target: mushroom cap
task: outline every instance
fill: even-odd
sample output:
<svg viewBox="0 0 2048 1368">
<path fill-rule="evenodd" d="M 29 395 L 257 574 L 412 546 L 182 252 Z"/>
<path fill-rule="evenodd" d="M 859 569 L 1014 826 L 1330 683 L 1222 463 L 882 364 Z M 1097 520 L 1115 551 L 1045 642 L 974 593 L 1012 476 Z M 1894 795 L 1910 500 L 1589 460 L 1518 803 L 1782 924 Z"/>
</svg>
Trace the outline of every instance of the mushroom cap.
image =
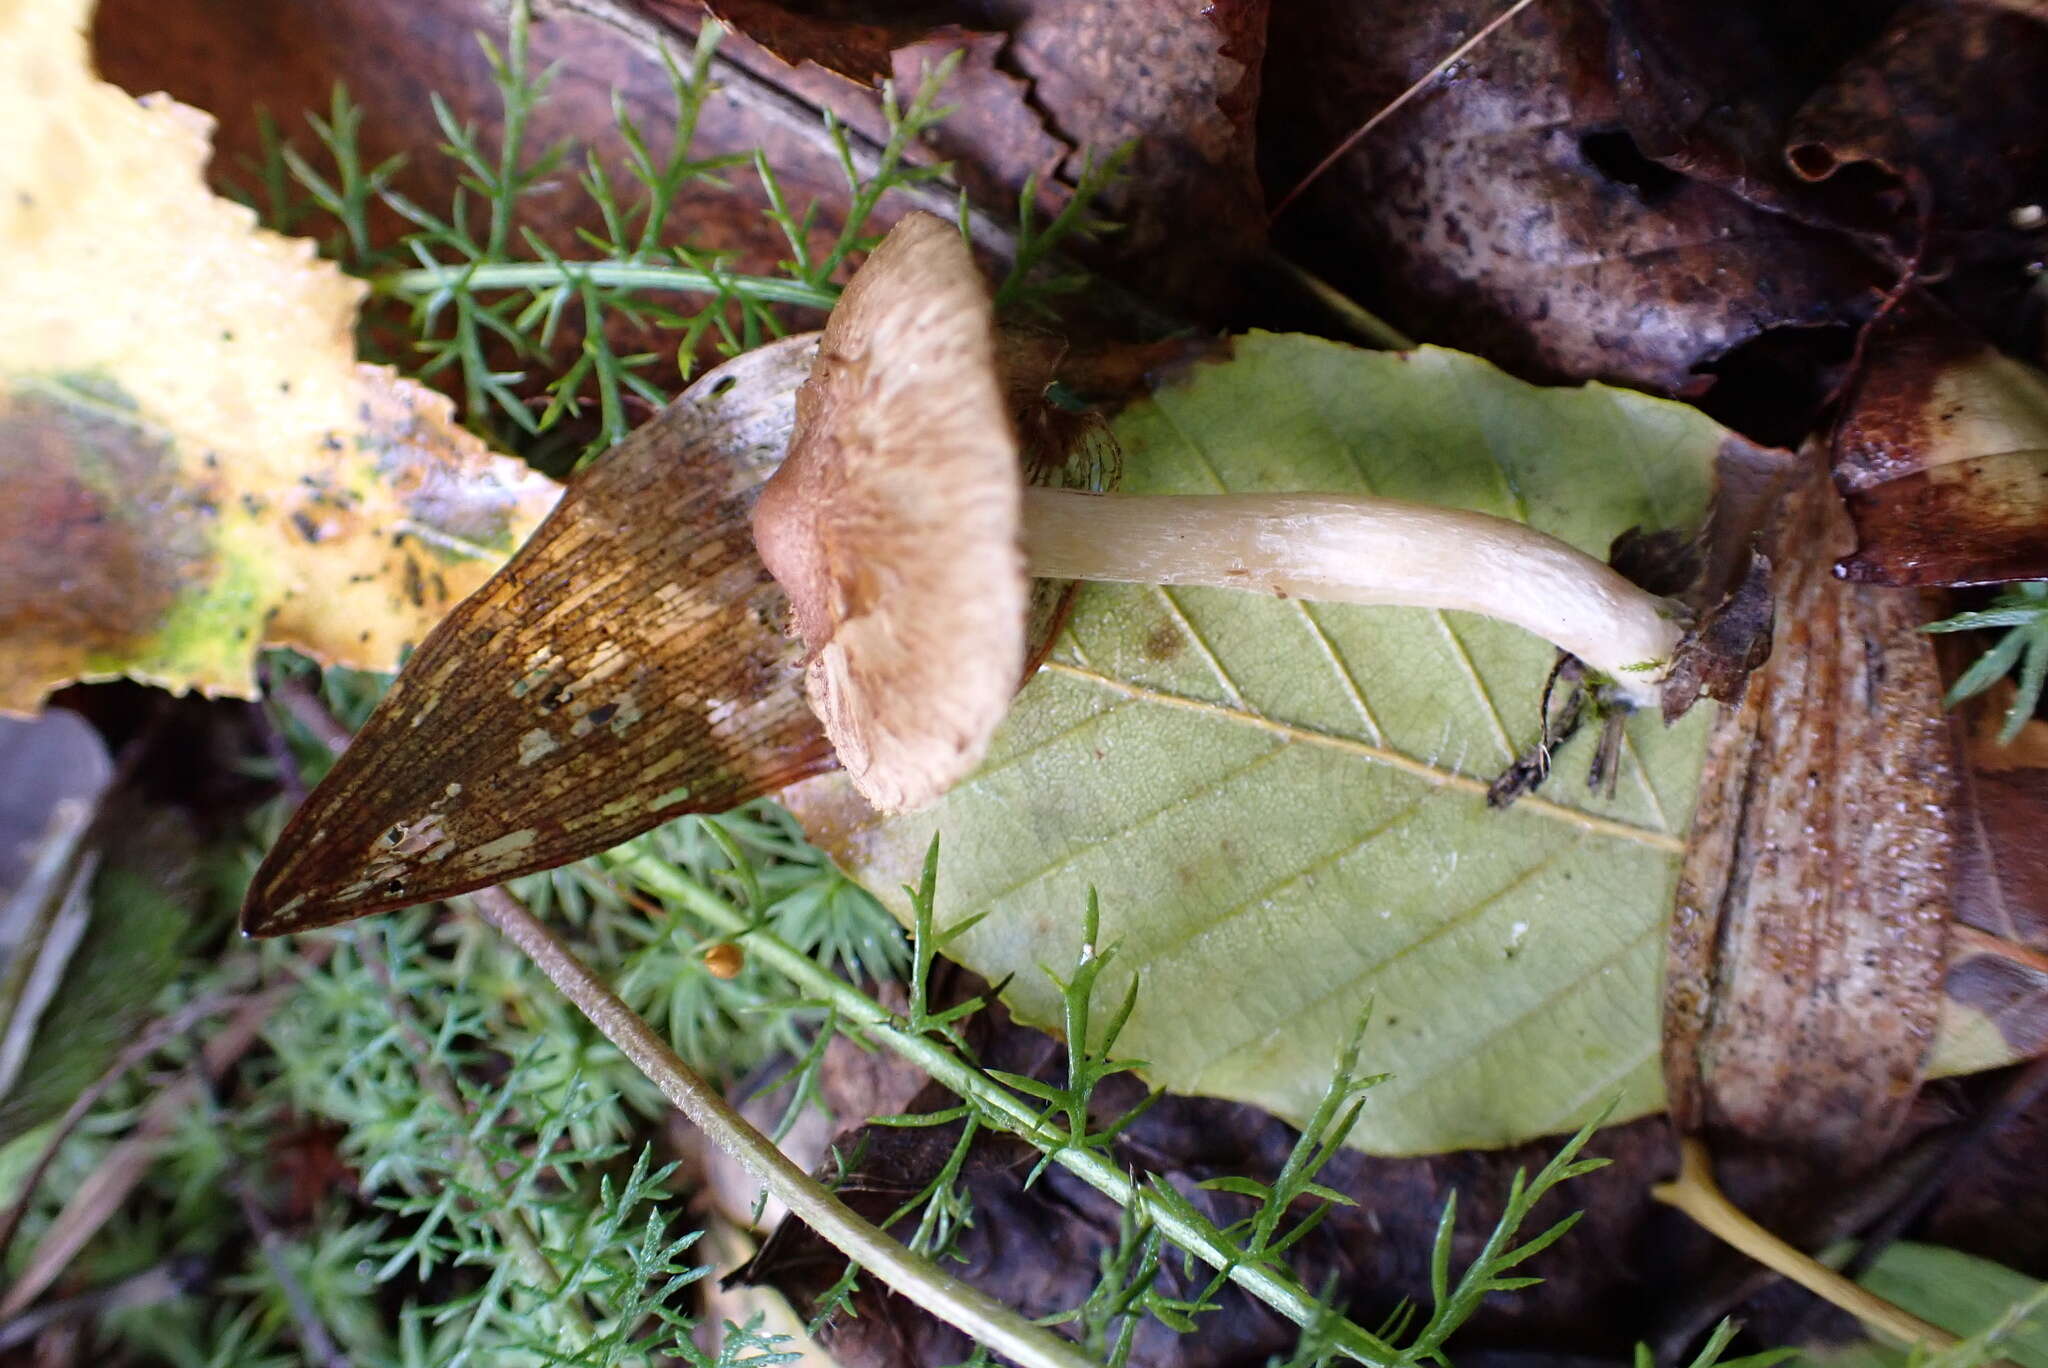
<svg viewBox="0 0 2048 1368">
<path fill-rule="evenodd" d="M 988 289 L 955 227 L 932 215 L 914 212 L 900 221 L 849 282 L 823 333 L 814 370 L 798 393 L 796 425 L 786 461 L 762 491 L 752 518 L 759 554 L 790 598 L 796 625 L 808 648 L 807 693 L 856 788 L 881 811 L 911 810 L 933 800 L 976 768 L 1024 673 L 1029 582 L 1020 543 L 1022 505 L 1019 451 L 996 368 L 995 334 Z"/>
</svg>

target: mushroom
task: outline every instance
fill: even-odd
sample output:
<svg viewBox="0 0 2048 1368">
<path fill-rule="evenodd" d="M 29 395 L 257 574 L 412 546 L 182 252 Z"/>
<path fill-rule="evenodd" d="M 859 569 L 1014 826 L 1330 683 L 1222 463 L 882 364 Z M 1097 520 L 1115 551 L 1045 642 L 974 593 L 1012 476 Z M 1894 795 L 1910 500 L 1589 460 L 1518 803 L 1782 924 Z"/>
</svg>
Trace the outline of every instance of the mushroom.
<svg viewBox="0 0 2048 1368">
<path fill-rule="evenodd" d="M 1569 544 L 1506 518 L 1388 499 L 1330 494 L 1131 496 L 1023 487 L 1018 440 L 1004 399 L 989 292 L 957 230 L 934 216 L 913 212 L 898 224 L 853 277 L 827 323 L 812 374 L 799 392 L 789 456 L 764 488 L 752 516 L 759 554 L 790 597 L 796 626 L 807 646 L 807 692 L 857 789 L 881 811 L 911 810 L 933 800 L 976 767 L 1025 670 L 1024 614 L 1029 577 L 1231 587 L 1296 598 L 1465 610 L 1504 620 L 1549 639 L 1607 678 L 1622 701 L 1653 704 L 1682 634 L 1676 607 Z"/>
</svg>

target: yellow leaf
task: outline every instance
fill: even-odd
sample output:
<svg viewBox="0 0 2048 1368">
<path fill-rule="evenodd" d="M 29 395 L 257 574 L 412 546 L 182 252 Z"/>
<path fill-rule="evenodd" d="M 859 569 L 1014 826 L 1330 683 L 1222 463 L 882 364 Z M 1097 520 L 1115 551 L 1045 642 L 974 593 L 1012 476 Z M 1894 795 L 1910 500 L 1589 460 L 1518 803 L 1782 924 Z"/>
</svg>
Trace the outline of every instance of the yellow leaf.
<svg viewBox="0 0 2048 1368">
<path fill-rule="evenodd" d="M 353 358 L 352 329 L 365 286 L 315 257 L 312 244 L 259 229 L 250 210 L 212 195 L 203 179 L 211 120 L 161 95 L 137 100 L 90 72 L 85 36 L 90 0 L 0 0 L 0 268 L 8 315 L 0 336 L 0 709 L 32 709 L 47 690 L 75 679 L 127 675 L 174 687 L 247 695 L 258 643 L 290 644 L 328 662 L 389 670 L 450 606 L 484 581 L 552 505 L 560 488 L 459 430 L 444 397 Z"/>
</svg>

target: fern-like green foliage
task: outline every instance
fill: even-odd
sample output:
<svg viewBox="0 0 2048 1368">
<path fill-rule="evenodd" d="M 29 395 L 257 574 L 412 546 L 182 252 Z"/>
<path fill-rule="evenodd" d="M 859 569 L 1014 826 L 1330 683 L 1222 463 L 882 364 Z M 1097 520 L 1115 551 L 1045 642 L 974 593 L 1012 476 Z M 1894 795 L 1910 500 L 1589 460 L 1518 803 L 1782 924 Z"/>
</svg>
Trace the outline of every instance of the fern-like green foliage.
<svg viewBox="0 0 2048 1368">
<path fill-rule="evenodd" d="M 2021 583 L 2004 590 L 1987 610 L 1959 614 L 1922 629 L 1929 632 L 2005 629 L 2002 637 L 1959 677 L 1944 700 L 1948 707 L 1984 692 L 2017 668 L 2016 693 L 2000 733 L 2000 744 L 2010 744 L 2027 721 L 2035 715 L 2048 682 L 2048 581 Z"/>
<path fill-rule="evenodd" d="M 958 56 L 933 64 L 906 100 L 884 85 L 886 138 L 872 163 L 857 158 L 847 129 L 828 113 L 819 137 L 842 169 L 846 190 L 829 229 L 822 204 L 794 205 L 777 171 L 761 153 L 698 157 L 692 147 L 712 91 L 720 27 L 708 21 L 687 56 L 662 54 L 674 115 L 661 130 L 644 128 L 620 101 L 615 104 L 617 159 L 562 144 L 534 147 L 529 131 L 557 73 L 532 67 L 525 5 L 513 5 L 504 45 L 481 38 L 501 107 L 492 129 L 461 121 L 437 95 L 433 107 L 460 185 L 448 205 L 426 206 L 394 189 L 403 158 L 369 165 L 359 145 L 363 111 L 337 86 L 326 116 L 307 115 L 318 158 L 288 143 L 271 120 L 261 122 L 265 151 L 246 196 L 275 228 L 303 232 L 327 222 L 323 250 L 370 281 L 376 299 L 400 306 L 415 353 L 388 358 L 423 378 L 453 376 L 471 426 L 519 442 L 543 465 L 588 459 L 622 439 L 634 424 L 633 403 L 662 406 L 707 349 L 728 357 L 784 334 L 783 308 L 828 309 L 852 258 L 875 244 L 874 213 L 890 192 L 934 182 L 950 169 L 915 156 L 920 141 L 951 111 L 937 103 Z M 1023 191 L 1018 253 L 998 297 L 1005 308 L 1045 312 L 1051 297 L 1081 288 L 1083 277 L 1055 265 L 1060 244 L 1113 230 L 1091 207 L 1123 165 L 1122 153 L 1087 162 L 1074 193 L 1048 223 L 1034 218 L 1035 182 Z M 769 219 L 790 249 L 775 276 L 733 270 L 729 255 L 690 243 L 670 211 L 686 187 L 730 188 L 730 175 L 745 169 L 757 178 Z M 572 172 L 598 230 L 580 230 L 580 251 L 564 254 L 521 223 L 526 205 Z M 397 242 L 379 242 L 371 220 L 376 205 L 387 205 L 412 226 Z M 556 438 L 594 407 L 595 422 L 576 425 L 581 443 L 562 453 Z M 544 376 L 545 402 L 533 402 L 530 376 Z M 382 336 L 375 312 L 366 319 L 365 342 Z"/>
</svg>

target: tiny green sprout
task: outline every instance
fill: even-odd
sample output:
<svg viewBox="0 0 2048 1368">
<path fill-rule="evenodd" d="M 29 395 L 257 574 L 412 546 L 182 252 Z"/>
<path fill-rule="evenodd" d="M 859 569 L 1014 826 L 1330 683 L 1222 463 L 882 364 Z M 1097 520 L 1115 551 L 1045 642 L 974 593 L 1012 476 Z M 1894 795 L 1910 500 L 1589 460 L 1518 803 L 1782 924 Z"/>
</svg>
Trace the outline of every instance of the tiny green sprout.
<svg viewBox="0 0 2048 1368">
<path fill-rule="evenodd" d="M 1963 613 L 1921 628 L 1925 632 L 1936 633 L 2005 628 L 2005 634 L 1957 679 L 1943 701 L 1948 708 L 1984 692 L 2018 666 L 2016 691 L 1999 734 L 2000 745 L 2009 745 L 2037 710 L 2048 678 L 2048 580 L 2016 584 L 2003 592 L 1987 610 Z"/>
</svg>

